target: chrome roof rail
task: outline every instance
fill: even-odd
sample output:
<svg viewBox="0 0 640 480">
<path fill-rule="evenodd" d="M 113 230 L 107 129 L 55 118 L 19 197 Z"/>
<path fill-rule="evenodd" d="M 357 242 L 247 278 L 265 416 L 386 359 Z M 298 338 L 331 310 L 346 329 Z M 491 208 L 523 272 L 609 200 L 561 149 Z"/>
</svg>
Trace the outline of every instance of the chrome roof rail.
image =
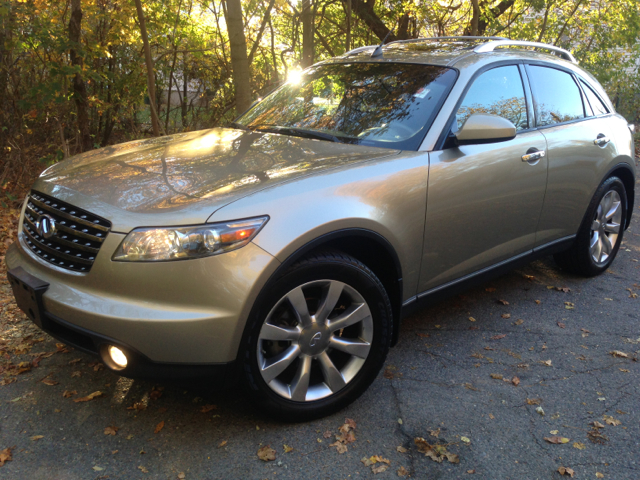
<svg viewBox="0 0 640 480">
<path fill-rule="evenodd" d="M 377 48 L 379 46 L 377 45 L 371 45 L 369 46 L 365 46 L 356 48 L 349 51 L 343 54 L 344 55 L 350 55 L 364 51 Z"/>
<path fill-rule="evenodd" d="M 511 40 L 497 40 L 479 46 L 474 49 L 474 52 L 481 53 L 493 52 L 497 48 L 507 46 L 515 46 L 530 47 L 548 50 L 559 54 L 560 57 L 573 63 L 577 64 L 578 62 L 575 58 L 569 51 L 556 46 L 542 43 L 525 41 Z"/>
<path fill-rule="evenodd" d="M 393 41 L 386 44 L 387 45 L 394 43 L 409 43 L 418 42 L 426 40 L 477 40 L 509 40 L 504 37 L 490 36 L 491 37 L 483 36 L 441 36 L 439 37 L 421 37 L 412 39 L 398 40 Z"/>
</svg>

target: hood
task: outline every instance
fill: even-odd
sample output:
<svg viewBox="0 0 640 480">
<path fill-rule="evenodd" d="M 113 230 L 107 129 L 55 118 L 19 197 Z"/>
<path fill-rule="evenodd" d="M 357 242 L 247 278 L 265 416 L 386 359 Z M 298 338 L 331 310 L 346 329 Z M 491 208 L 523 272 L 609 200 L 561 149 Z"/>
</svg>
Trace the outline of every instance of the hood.
<svg viewBox="0 0 640 480">
<path fill-rule="evenodd" d="M 342 144 L 296 137 L 231 129 L 212 129 L 121 144 L 85 153 L 50 167 L 38 180 L 34 188 L 91 211 L 112 221 L 115 231 L 128 231 L 127 219 L 141 227 L 140 216 L 145 217 L 143 223 L 150 225 L 183 224 L 203 222 L 217 209 L 237 199 L 263 189 L 313 173 L 350 164 L 397 154 L 397 150 Z"/>
</svg>

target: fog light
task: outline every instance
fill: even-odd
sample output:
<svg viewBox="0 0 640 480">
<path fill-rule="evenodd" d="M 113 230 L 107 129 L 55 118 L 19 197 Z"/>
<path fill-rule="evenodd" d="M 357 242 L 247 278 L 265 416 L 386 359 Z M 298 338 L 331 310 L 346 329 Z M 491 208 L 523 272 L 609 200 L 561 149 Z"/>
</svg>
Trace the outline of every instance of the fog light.
<svg viewBox="0 0 640 480">
<path fill-rule="evenodd" d="M 128 361 L 126 356 L 123 351 L 118 348 L 114 346 L 108 346 L 108 353 L 110 358 L 114 364 L 121 368 L 126 368 Z"/>
</svg>

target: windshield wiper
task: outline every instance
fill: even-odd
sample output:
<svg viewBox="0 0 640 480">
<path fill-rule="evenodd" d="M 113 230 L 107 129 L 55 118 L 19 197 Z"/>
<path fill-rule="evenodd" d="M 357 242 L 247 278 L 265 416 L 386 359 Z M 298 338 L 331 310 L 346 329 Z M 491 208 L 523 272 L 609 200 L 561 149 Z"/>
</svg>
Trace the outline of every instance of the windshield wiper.
<svg viewBox="0 0 640 480">
<path fill-rule="evenodd" d="M 337 136 L 322 132 L 294 127 L 290 127 L 275 125 L 269 125 L 264 124 L 255 126 L 250 128 L 255 131 L 278 133 L 306 138 L 316 139 L 330 141 L 340 143 L 344 141 Z"/>
<path fill-rule="evenodd" d="M 239 123 L 234 121 L 229 124 L 230 127 L 233 128 L 243 130 L 250 130 L 250 128 L 245 125 Z"/>
</svg>

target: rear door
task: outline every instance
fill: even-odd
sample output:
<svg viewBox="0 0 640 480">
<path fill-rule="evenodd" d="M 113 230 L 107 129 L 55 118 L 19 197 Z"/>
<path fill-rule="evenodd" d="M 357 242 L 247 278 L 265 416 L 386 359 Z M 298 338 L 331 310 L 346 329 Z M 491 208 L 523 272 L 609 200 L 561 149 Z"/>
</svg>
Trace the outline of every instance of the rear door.
<svg viewBox="0 0 640 480">
<path fill-rule="evenodd" d="M 518 132 L 515 138 L 508 141 L 476 145 L 454 146 L 430 153 L 430 166 L 426 223 L 419 292 L 425 292 L 515 256 L 532 250 L 546 186 L 547 172 L 546 156 L 529 164 L 521 158 L 533 150 L 546 150 L 545 136 L 532 129 L 521 72 L 519 65 L 502 65 L 482 73 L 473 81 L 457 111 L 455 124 L 460 127 L 471 114 L 480 113 L 499 115 L 512 121 Z"/>
<path fill-rule="evenodd" d="M 542 64 L 525 66 L 532 90 L 538 130 L 544 135 L 547 141 L 548 175 L 547 188 L 536 238 L 536 246 L 575 235 L 581 223 L 593 193 L 601 181 L 599 174 L 617 155 L 615 144 L 610 140 L 614 138 L 607 121 L 609 113 L 603 104 L 591 106 L 584 95 L 593 91 L 584 93 L 581 87 L 588 88 L 570 71 Z"/>
</svg>

